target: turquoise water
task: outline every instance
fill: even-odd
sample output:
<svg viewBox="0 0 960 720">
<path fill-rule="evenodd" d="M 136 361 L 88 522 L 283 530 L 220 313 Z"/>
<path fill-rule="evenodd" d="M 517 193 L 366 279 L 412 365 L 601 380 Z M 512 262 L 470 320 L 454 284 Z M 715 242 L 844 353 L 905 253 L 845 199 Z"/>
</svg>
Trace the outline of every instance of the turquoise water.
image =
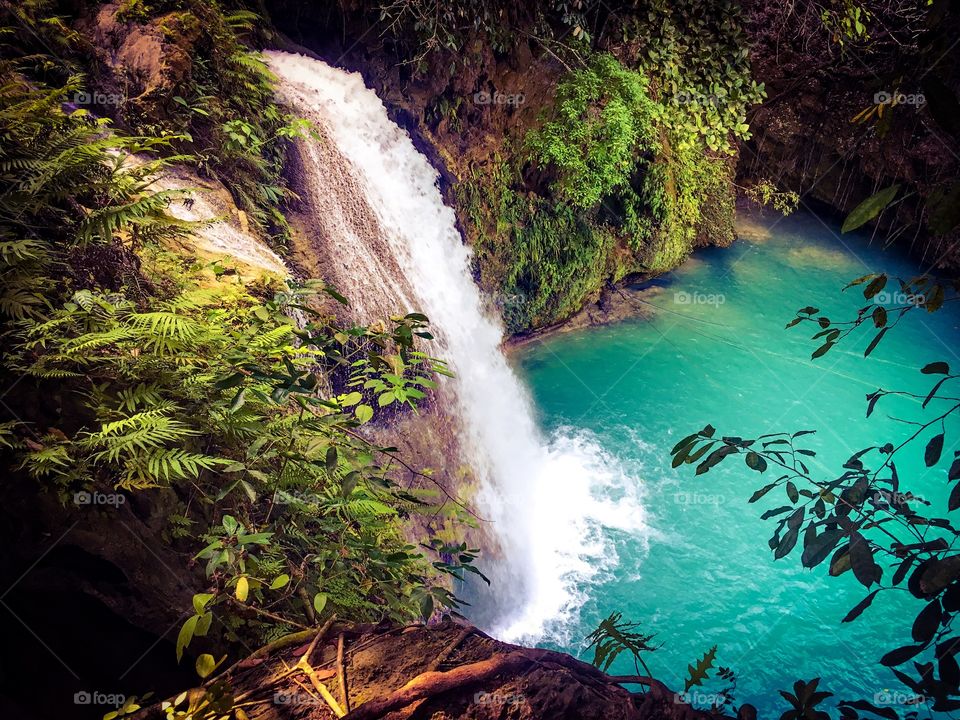
<svg viewBox="0 0 960 720">
<path fill-rule="evenodd" d="M 738 240 L 731 248 L 706 250 L 648 290 L 650 317 L 560 335 L 519 350 L 514 359 L 532 394 L 546 434 L 580 432 L 592 437 L 641 486 L 651 532 L 645 537 L 610 531 L 619 559 L 614 573 L 584 589 L 589 598 L 559 647 L 588 658 L 581 639 L 613 610 L 641 623 L 663 646 L 646 658 L 652 673 L 680 691 L 688 665 L 717 644 L 717 662 L 738 672 L 737 701 L 755 703 L 764 717 L 777 717 L 786 707 L 776 690 L 790 688 L 794 680 L 823 676 L 821 687 L 841 698 L 887 699 L 903 688 L 877 661 L 886 650 L 910 643 L 910 623 L 921 605 L 905 592 L 884 592 L 856 623 L 839 624 L 845 613 L 868 593 L 849 572 L 831 579 L 824 564 L 812 571 L 801 568 L 799 550 L 777 562 L 766 544 L 775 523 L 759 519 L 763 510 L 787 504 L 773 493 L 754 505 L 746 504 L 753 490 L 777 478 L 768 471 L 763 477 L 732 461 L 696 478 L 692 465 L 671 470 L 669 450 L 680 438 L 711 422 L 720 434 L 752 437 L 766 432 L 814 429 L 818 434 L 805 438 L 818 455 L 809 466 L 824 479 L 838 476 L 843 462 L 858 449 L 906 437 L 910 428 L 888 417 L 920 418 L 920 404 L 911 400 L 883 401 L 869 421 L 865 419 L 865 394 L 880 387 L 926 393 L 932 382 L 918 370 L 930 361 L 945 360 L 956 366 L 960 319 L 955 311 L 911 312 L 867 360 L 862 354 L 873 333 L 857 333 L 817 360 L 811 360 L 813 325 L 783 329 L 798 308 L 814 304 L 836 320 L 851 318 L 864 301 L 859 288 L 841 292 L 846 282 L 870 272 L 884 271 L 907 278 L 919 274 L 915 263 L 860 236 L 838 236 L 839 230 L 806 213 L 765 221 L 770 236 L 762 241 Z M 960 429 L 949 425 L 941 465 L 928 471 L 921 460 L 926 437 L 897 461 L 903 486 L 933 502 L 938 515 L 946 514 L 946 464 L 956 448 Z M 621 657 L 612 670 L 633 675 L 633 662 Z"/>
</svg>

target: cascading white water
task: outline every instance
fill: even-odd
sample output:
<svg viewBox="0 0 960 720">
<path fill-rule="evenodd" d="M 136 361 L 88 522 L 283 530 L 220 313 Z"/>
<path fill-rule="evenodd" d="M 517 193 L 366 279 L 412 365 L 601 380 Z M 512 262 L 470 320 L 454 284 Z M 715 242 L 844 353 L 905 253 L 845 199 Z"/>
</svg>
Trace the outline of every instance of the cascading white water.
<svg viewBox="0 0 960 720">
<path fill-rule="evenodd" d="M 299 141 L 300 179 L 314 223 L 337 261 L 330 263 L 348 286 L 341 288 L 350 296 L 369 297 L 373 285 L 407 307 L 392 307 L 392 311 L 423 311 L 437 330 L 442 356 L 457 376 L 453 382 L 461 446 L 483 486 L 478 501 L 481 513 L 493 522 L 502 553 L 494 568 L 484 567 L 493 580 L 493 594 L 500 598 L 495 617 L 487 622 L 491 632 L 503 638 L 535 640 L 559 632 L 584 600 L 584 588 L 617 562 L 603 527 L 645 533 L 644 513 L 637 499 L 638 483 L 624 476 L 588 438 L 562 434 L 547 444 L 538 432 L 527 393 L 500 350 L 504 331 L 487 313 L 470 271 L 470 253 L 456 229 L 454 212 L 444 204 L 436 183 L 438 173 L 416 149 L 407 133 L 390 121 L 383 103 L 359 76 L 300 55 L 269 52 L 269 66 L 279 79 L 278 96 L 298 114 L 315 122 L 321 138 Z M 619 489 L 617 502 L 600 498 L 611 485 Z"/>
</svg>

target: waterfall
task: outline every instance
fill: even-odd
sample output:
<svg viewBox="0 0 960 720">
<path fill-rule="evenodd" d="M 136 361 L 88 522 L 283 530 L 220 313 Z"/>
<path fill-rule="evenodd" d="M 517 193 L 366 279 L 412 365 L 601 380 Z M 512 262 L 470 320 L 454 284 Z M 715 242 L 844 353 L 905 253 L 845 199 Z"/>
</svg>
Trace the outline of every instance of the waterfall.
<svg viewBox="0 0 960 720">
<path fill-rule="evenodd" d="M 298 141 L 293 161 L 297 192 L 302 199 L 299 223 L 322 259 L 318 264 L 326 279 L 338 285 L 365 320 L 397 312 L 420 311 L 428 315 L 439 346 L 429 350 L 447 361 L 455 375 L 448 409 L 464 456 L 481 483 L 477 503 L 480 514 L 491 522 L 500 552 L 492 565 L 482 566 L 494 583 L 490 592 L 479 596 L 475 620 L 500 638 L 535 640 L 559 634 L 585 599 L 585 588 L 614 566 L 617 558 L 603 527 L 645 533 L 644 514 L 637 497 L 639 483 L 625 476 L 589 438 L 575 433 L 561 434 L 547 442 L 538 430 L 527 392 L 502 353 L 503 328 L 488 312 L 470 271 L 471 254 L 460 238 L 453 211 L 445 205 L 437 185 L 438 173 L 414 146 L 408 134 L 390 120 L 382 102 L 359 76 L 300 55 L 269 51 L 269 66 L 279 80 L 277 94 L 282 102 L 315 125 L 318 137 Z"/>
</svg>

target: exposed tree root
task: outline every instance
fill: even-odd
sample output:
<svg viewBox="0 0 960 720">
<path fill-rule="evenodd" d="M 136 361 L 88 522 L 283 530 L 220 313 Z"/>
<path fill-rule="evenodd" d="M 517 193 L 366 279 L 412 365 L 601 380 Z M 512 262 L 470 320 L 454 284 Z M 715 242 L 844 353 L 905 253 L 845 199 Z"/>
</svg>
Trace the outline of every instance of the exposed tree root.
<svg viewBox="0 0 960 720">
<path fill-rule="evenodd" d="M 496 641 L 475 628 L 447 621 L 432 625 L 389 626 L 377 625 L 340 626 L 333 636 L 331 622 L 309 634 L 296 633 L 269 644 L 220 675 L 232 691 L 234 707 L 241 707 L 249 720 L 387 720 L 504 720 L 718 720 L 721 716 L 692 708 L 657 679 L 641 675 L 609 676 L 589 664 L 565 654 L 549 650 L 525 648 Z M 135 720 L 162 720 L 164 715 L 157 705 L 138 713 Z M 642 692 L 633 692 L 621 685 L 640 685 Z M 336 678 L 340 691 L 325 684 Z M 204 687 L 191 691 L 203 697 Z"/>
<path fill-rule="evenodd" d="M 344 718 L 347 720 L 374 720 L 388 713 L 417 701 L 455 689 L 480 683 L 500 673 L 517 672 L 531 665 L 534 661 L 522 652 L 513 652 L 466 665 L 461 666 L 446 672 L 428 671 L 419 675 L 398 690 L 384 697 L 366 702 Z"/>
</svg>

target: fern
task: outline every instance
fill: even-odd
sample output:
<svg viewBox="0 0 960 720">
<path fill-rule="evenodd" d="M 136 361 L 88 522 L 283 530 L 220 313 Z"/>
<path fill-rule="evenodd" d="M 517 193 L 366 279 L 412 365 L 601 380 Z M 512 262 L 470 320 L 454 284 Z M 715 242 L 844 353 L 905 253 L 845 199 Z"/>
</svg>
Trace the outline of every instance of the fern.
<svg viewBox="0 0 960 720">
<path fill-rule="evenodd" d="M 114 462 L 123 457 L 128 459 L 148 456 L 152 450 L 160 448 L 171 442 L 181 441 L 198 433 L 181 420 L 168 416 L 169 409 L 162 410 L 147 410 L 119 420 L 103 424 L 99 432 L 87 433 L 81 444 L 85 448 L 96 451 L 93 456 L 94 462 L 105 461 Z"/>
<path fill-rule="evenodd" d="M 122 388 L 118 391 L 117 396 L 118 401 L 117 409 L 121 411 L 133 412 L 141 407 L 157 406 L 164 400 L 157 385 L 153 384 L 147 384 L 142 382 L 131 388 Z"/>
<path fill-rule="evenodd" d="M 635 664 L 643 665 L 647 675 L 651 675 L 649 670 L 641 657 L 641 653 L 656 650 L 650 643 L 654 636 L 637 632 L 638 623 L 622 621 L 622 613 L 614 612 L 600 623 L 598 627 L 588 636 L 589 646 L 594 648 L 594 657 L 592 663 L 601 670 L 606 672 L 619 655 L 624 651 L 628 651 L 633 657 Z"/>
<path fill-rule="evenodd" d="M 188 317 L 169 311 L 156 311 L 136 314 L 131 317 L 132 326 L 144 331 L 141 336 L 150 346 L 168 350 L 175 342 L 186 343 L 196 338 L 201 333 L 201 327 L 198 322 Z"/>
<path fill-rule="evenodd" d="M 186 191 L 176 190 L 165 190 L 133 199 L 118 205 L 109 205 L 91 213 L 78 225 L 78 233 L 81 240 L 88 241 L 96 239 L 107 240 L 126 227 L 134 227 L 156 223 L 163 225 L 177 224 L 175 220 L 166 215 L 166 210 L 173 199 L 185 196 Z"/>
<path fill-rule="evenodd" d="M 189 452 L 181 449 L 172 448 L 170 449 L 157 449 L 141 455 L 134 456 L 128 461 L 125 478 L 121 485 L 126 487 L 140 486 L 144 483 L 168 482 L 179 479 L 184 480 L 197 478 L 202 470 L 211 470 L 230 461 L 202 454 Z"/>
</svg>

